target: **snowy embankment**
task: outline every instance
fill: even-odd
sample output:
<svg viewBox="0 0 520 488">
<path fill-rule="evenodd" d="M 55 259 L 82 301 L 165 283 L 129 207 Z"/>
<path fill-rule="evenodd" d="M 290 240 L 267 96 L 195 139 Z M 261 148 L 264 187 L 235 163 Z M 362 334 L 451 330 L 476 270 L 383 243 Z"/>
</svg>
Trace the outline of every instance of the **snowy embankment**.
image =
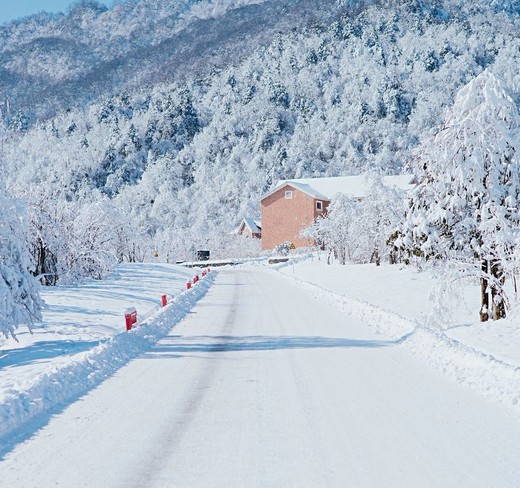
<svg viewBox="0 0 520 488">
<path fill-rule="evenodd" d="M 204 296 L 213 281 L 214 273 L 210 273 L 189 290 L 185 290 L 186 279 L 199 272 L 169 265 L 136 265 L 121 266 L 110 280 L 87 283 L 81 286 L 50 290 L 44 294 L 49 307 L 44 313 L 44 324 L 35 330 L 33 335 L 20 332 L 20 343 L 15 345 L 12 340 L 3 342 L 0 352 L 0 440 L 33 419 L 62 406 L 78 398 L 163 337 L 181 320 L 186 316 L 197 301 Z M 124 331 L 123 311 L 131 304 L 144 314 L 130 332 Z M 158 304 L 159 293 L 169 293 L 169 304 L 162 309 Z"/>
<path fill-rule="evenodd" d="M 294 280 L 302 287 L 309 289 L 319 299 L 341 309 L 346 314 L 363 320 L 380 333 L 398 342 L 414 355 L 423 359 L 454 380 L 497 400 L 510 407 L 520 408 L 520 335 L 514 319 L 484 324 L 474 322 L 472 314 L 478 307 L 478 301 L 471 310 L 466 303 L 460 303 L 453 311 L 454 324 L 442 327 L 430 325 L 434 307 L 429 298 L 435 279 L 428 273 L 419 273 L 411 269 L 397 266 L 351 265 L 343 266 L 336 265 L 328 266 L 322 261 L 315 260 L 278 267 L 284 275 Z M 478 299 L 478 289 L 472 287 L 464 291 L 469 303 Z"/>
</svg>

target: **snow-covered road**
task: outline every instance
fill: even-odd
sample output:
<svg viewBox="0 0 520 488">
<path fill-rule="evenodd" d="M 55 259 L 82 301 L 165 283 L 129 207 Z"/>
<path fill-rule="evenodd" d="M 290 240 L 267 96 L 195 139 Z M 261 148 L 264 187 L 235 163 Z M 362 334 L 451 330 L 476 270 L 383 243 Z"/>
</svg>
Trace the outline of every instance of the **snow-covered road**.
<svg viewBox="0 0 520 488">
<path fill-rule="evenodd" d="M 46 426 L 0 461 L 0 485 L 12 488 L 47 487 L 357 487 L 517 487 L 520 476 L 520 421 L 514 412 L 456 384 L 413 357 L 395 343 L 373 333 L 359 321 L 346 317 L 276 273 L 257 268 L 222 271 L 213 286 L 183 322 L 147 353 L 127 365 L 93 391 L 52 418 Z"/>
</svg>

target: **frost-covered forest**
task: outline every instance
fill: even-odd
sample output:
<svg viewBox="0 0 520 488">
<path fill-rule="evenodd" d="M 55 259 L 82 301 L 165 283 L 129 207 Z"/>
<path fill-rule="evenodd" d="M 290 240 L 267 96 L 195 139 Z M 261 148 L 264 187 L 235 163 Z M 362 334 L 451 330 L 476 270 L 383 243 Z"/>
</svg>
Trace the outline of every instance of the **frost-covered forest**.
<svg viewBox="0 0 520 488">
<path fill-rule="evenodd" d="M 85 276 L 102 277 L 118 260 L 143 260 L 157 254 L 160 260 L 188 259 L 194 249 L 211 248 L 215 255 L 229 246 L 241 246 L 230 233 L 244 216 L 259 214 L 259 197 L 281 178 L 358 174 L 370 171 L 389 175 L 412 169 L 418 148 L 438 131 L 454 104 L 456 93 L 487 68 L 500 80 L 516 105 L 520 102 L 520 64 L 519 7 L 514 1 L 391 0 L 386 2 L 354 0 L 136 0 L 119 2 L 110 11 L 93 0 L 80 2 L 65 15 L 38 15 L 0 27 L 0 106 L 5 133 L 1 155 L 6 184 L 11 195 L 25 202 L 30 247 L 38 275 L 49 285 Z"/>
</svg>

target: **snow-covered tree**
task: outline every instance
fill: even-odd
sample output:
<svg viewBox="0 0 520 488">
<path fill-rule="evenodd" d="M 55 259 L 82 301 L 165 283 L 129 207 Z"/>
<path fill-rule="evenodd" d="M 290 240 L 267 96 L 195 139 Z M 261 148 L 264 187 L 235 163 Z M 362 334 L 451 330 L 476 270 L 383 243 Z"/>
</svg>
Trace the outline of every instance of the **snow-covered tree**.
<svg viewBox="0 0 520 488">
<path fill-rule="evenodd" d="M 41 312 L 42 302 L 39 295 L 39 285 L 36 278 L 30 273 L 35 267 L 29 250 L 27 222 L 22 204 L 8 195 L 4 187 L 0 184 L 0 333 L 6 337 L 13 336 L 17 327 L 22 324 L 30 325 L 36 321 L 41 320 Z"/>
<path fill-rule="evenodd" d="M 132 226 L 131 221 L 113 202 L 95 192 L 91 192 L 87 201 L 66 201 L 47 189 L 31 185 L 25 188 L 19 188 L 19 193 L 28 201 L 27 214 L 29 224 L 31 251 L 35 265 L 35 272 L 43 285 L 53 285 L 77 281 L 87 277 L 98 279 L 102 278 L 121 260 L 134 260 L 139 251 L 136 246 L 139 235 Z"/>
<path fill-rule="evenodd" d="M 304 230 L 304 235 L 314 238 L 317 242 L 332 251 L 341 264 L 346 264 L 347 261 L 365 263 L 374 262 L 378 265 L 384 260 L 395 262 L 391 249 L 388 245 L 389 239 L 398 227 L 401 217 L 404 196 L 398 191 L 385 185 L 380 173 L 366 173 L 367 195 L 362 199 L 355 199 L 343 194 L 338 194 L 333 200 L 328 209 L 327 214 L 320 218 L 308 229 Z"/>
<path fill-rule="evenodd" d="M 338 194 L 331 203 L 327 210 L 327 214 L 318 218 L 314 224 L 302 232 L 302 236 L 313 238 L 318 244 L 323 246 L 330 251 L 341 264 L 354 260 L 353 232 L 354 222 L 358 217 L 358 202 L 344 194 Z"/>
<path fill-rule="evenodd" d="M 85 277 L 90 277 L 96 279 L 102 279 L 115 267 L 117 260 L 118 243 L 117 238 L 117 223 L 112 219 L 110 202 L 102 200 L 92 205 L 81 206 L 74 204 L 64 205 L 62 209 L 62 218 L 65 242 L 58 256 L 58 264 L 61 282 L 73 282 Z"/>
<path fill-rule="evenodd" d="M 379 265 L 381 260 L 396 261 L 388 242 L 392 235 L 398 229 L 402 216 L 404 195 L 396 189 L 386 186 L 380 174 L 368 173 L 367 178 L 368 190 L 367 195 L 359 204 L 358 218 L 354 220 L 354 226 L 353 231 L 356 238 L 353 244 L 362 249 L 370 261 Z"/>
<path fill-rule="evenodd" d="M 481 320 L 487 320 L 491 304 L 493 319 L 505 317 L 507 302 L 504 286 L 507 273 L 514 271 L 520 225 L 520 163 L 518 155 L 520 119 L 516 105 L 501 83 L 489 70 L 485 70 L 460 90 L 444 124 L 432 139 L 419 149 L 416 163 L 421 182 L 410 198 L 406 222 L 400 244 L 410 251 L 425 257 L 457 260 L 459 266 L 470 267 L 481 282 Z"/>
</svg>

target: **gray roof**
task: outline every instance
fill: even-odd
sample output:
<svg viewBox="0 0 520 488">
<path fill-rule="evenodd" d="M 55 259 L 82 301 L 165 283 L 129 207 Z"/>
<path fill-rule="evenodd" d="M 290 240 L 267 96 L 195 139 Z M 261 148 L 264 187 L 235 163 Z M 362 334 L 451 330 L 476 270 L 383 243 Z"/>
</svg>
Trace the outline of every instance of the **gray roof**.
<svg viewBox="0 0 520 488">
<path fill-rule="evenodd" d="M 246 227 L 253 233 L 261 233 L 261 219 L 259 218 L 245 217 L 239 227 L 238 231 L 242 231 L 244 227 Z"/>
</svg>

